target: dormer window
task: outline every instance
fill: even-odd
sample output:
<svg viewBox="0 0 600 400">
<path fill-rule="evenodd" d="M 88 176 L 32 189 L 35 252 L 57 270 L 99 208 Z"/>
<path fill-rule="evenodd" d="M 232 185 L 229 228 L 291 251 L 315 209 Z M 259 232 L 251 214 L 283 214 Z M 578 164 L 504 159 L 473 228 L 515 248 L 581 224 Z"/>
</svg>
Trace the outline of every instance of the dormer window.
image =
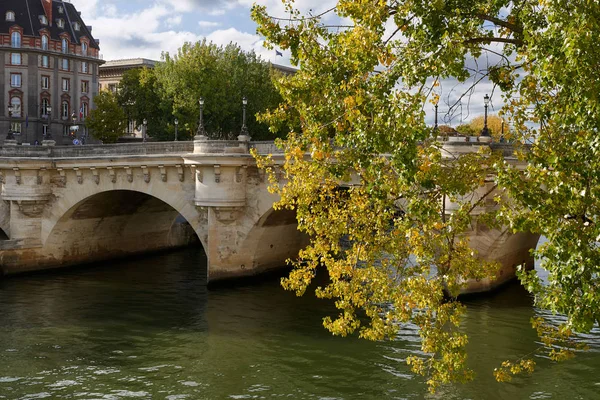
<svg viewBox="0 0 600 400">
<path fill-rule="evenodd" d="M 12 11 L 7 11 L 5 16 L 5 20 L 8 21 L 15 21 L 15 13 Z"/>
<path fill-rule="evenodd" d="M 41 40 L 42 50 L 48 50 L 48 44 L 49 44 L 48 40 L 48 36 L 44 35 L 43 34 Z"/>
<path fill-rule="evenodd" d="M 58 12 L 59 14 L 63 14 L 63 7 L 61 6 L 58 7 Z"/>
<path fill-rule="evenodd" d="M 57 26 L 62 29 L 64 29 L 64 20 L 62 19 L 58 19 L 57 22 Z"/>
<path fill-rule="evenodd" d="M 79 31 L 80 29 L 80 24 L 77 22 L 76 21 L 73 25 L 75 31 Z"/>
<path fill-rule="evenodd" d="M 87 43 L 83 42 L 82 43 L 81 48 L 82 54 L 83 56 L 87 56 L 88 51 L 88 47 Z"/>
<path fill-rule="evenodd" d="M 67 54 L 69 48 L 67 39 L 63 38 L 61 42 L 62 46 L 61 46 L 63 55 L 64 54 Z"/>
<path fill-rule="evenodd" d="M 40 23 L 43 25 L 47 25 L 48 23 L 48 21 L 45 15 L 41 15 L 40 17 L 39 15 Z"/>
</svg>

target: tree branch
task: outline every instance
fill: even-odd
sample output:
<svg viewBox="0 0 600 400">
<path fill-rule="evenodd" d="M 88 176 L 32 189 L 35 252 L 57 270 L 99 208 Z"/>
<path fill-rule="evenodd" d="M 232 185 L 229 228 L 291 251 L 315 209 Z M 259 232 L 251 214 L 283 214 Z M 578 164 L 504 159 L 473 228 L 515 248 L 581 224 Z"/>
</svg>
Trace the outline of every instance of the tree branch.
<svg viewBox="0 0 600 400">
<path fill-rule="evenodd" d="M 492 16 L 482 13 L 476 13 L 475 15 L 476 17 L 493 23 L 496 25 L 504 27 L 511 30 L 513 33 L 523 34 L 523 30 L 521 26 L 514 24 L 496 17 Z"/>
<path fill-rule="evenodd" d="M 496 42 L 513 44 L 518 46 L 522 46 L 524 42 L 520 39 L 509 38 L 495 37 L 478 37 L 476 38 L 471 38 L 464 41 L 463 43 L 467 44 L 476 43 L 487 43 Z"/>
</svg>

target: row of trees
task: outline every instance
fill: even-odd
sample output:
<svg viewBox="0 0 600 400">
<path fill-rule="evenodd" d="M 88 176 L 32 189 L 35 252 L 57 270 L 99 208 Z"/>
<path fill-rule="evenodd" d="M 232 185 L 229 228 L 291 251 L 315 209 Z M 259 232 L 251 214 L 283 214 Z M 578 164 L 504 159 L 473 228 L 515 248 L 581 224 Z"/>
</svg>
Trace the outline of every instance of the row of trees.
<svg viewBox="0 0 600 400">
<path fill-rule="evenodd" d="M 480 116 L 473 118 L 469 123 L 459 124 L 456 128 L 446 125 L 439 125 L 439 134 L 444 135 L 452 135 L 459 134 L 465 136 L 479 136 L 484 126 L 484 116 Z M 509 126 L 506 120 L 496 115 L 488 115 L 487 125 L 490 136 L 496 140 L 500 140 L 502 134 L 506 137 L 511 135 Z"/>
<path fill-rule="evenodd" d="M 495 265 L 479 260 L 463 234 L 476 223 L 545 235 L 548 241 L 535 252 L 548 276 L 544 284 L 534 271 L 519 274 L 538 306 L 566 316 L 560 327 L 536 319 L 534 324 L 554 360 L 568 357 L 575 346 L 573 332 L 589 332 L 600 320 L 600 111 L 598 68 L 600 61 L 600 42 L 595 34 L 600 28 L 600 2 L 585 0 L 451 0 L 339 1 L 324 13 L 303 15 L 291 0 L 284 0 L 286 16 L 270 16 L 266 7 L 255 5 L 251 13 L 268 46 L 288 50 L 301 71 L 277 84 L 285 103 L 262 117 L 264 121 L 291 129 L 287 139 L 279 143 L 286 152 L 285 185 L 280 187 L 274 178 L 272 189 L 282 197 L 277 206 L 297 210 L 299 228 L 312 237 L 283 286 L 300 294 L 307 291 L 318 266 L 326 266 L 331 281 L 316 290 L 317 296 L 335 299 L 340 314 L 324 319 L 324 326 L 338 336 L 357 332 L 362 338 L 377 339 L 395 337 L 401 324 L 415 324 L 420 329 L 422 354 L 407 359 L 415 372 L 426 376 L 432 390 L 444 382 L 469 380 L 473 375 L 466 364 L 466 338 L 459 327 L 464 308 L 456 298 L 462 281 L 495 276 Z M 528 166 L 521 171 L 502 159 L 502 154 L 480 153 L 445 161 L 433 131 L 425 122 L 424 109 L 440 97 L 440 80 L 450 78 L 478 83 L 488 81 L 503 92 L 505 106 L 500 112 L 510 123 L 517 156 Z M 495 371 L 500 381 L 533 367 L 531 359 L 509 360 Z M 466 196 L 492 177 L 501 195 L 490 200 L 491 191 L 478 200 Z M 494 200 L 499 210 L 476 217 L 470 214 L 475 204 Z M 355 171 L 363 183 L 346 191 L 338 191 L 338 182 L 350 180 L 350 171 Z M 448 199 L 458 206 L 450 216 L 443 211 Z M 342 237 L 350 240 L 350 248 L 340 246 Z M 270 159 L 259 159 L 266 169 L 271 165 Z"/>
<path fill-rule="evenodd" d="M 174 140 L 174 119 L 179 121 L 178 137 L 182 140 L 189 140 L 195 135 L 199 119 L 199 97 L 205 97 L 204 126 L 211 138 L 234 138 L 239 132 L 242 125 L 242 99 L 245 95 L 248 99 L 246 123 L 252 137 L 257 140 L 272 139 L 277 136 L 269 131 L 268 125 L 256 121 L 255 114 L 278 106 L 282 99 L 271 78 L 278 73 L 253 52 L 244 52 L 238 45 L 230 44 L 224 47 L 203 41 L 196 43 L 186 43 L 178 51 L 177 55 L 163 54 L 162 61 L 153 69 L 145 68 L 128 70 L 124 75 L 115 94 L 104 90 L 95 99 L 96 109 L 91 112 L 87 122 L 94 136 L 106 143 L 115 142 L 125 131 L 125 120 L 132 120 L 140 124 L 145 118 L 148 128 L 148 135 L 156 140 Z"/>
</svg>

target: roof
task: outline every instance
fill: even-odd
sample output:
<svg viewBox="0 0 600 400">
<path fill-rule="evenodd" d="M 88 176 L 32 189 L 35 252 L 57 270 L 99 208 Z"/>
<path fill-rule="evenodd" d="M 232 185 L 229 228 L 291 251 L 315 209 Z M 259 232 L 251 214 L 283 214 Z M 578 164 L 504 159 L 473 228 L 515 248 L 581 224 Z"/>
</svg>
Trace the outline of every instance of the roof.
<svg viewBox="0 0 600 400">
<path fill-rule="evenodd" d="M 31 36 L 40 37 L 40 30 L 46 28 L 50 33 L 50 38 L 54 40 L 60 40 L 60 34 L 64 33 L 68 33 L 73 43 L 80 44 L 81 37 L 86 36 L 90 39 L 89 47 L 99 49 L 98 45 L 91 33 L 91 28 L 86 26 L 79 13 L 72 4 L 62 0 L 52 0 L 52 19 L 51 24 L 46 25 L 42 25 L 38 16 L 46 15 L 41 0 L 0 0 L 0 33 L 8 33 L 11 27 L 15 25 L 22 27 L 24 36 Z M 7 11 L 13 11 L 15 14 L 15 21 L 6 21 L 5 16 Z M 55 22 L 61 17 L 64 21 L 64 28 L 59 28 Z M 73 26 L 76 21 L 80 26 L 80 30 L 76 32 Z M 59 7 L 63 7 L 63 15 L 58 12 Z"/>
<path fill-rule="evenodd" d="M 153 68 L 157 62 L 153 60 L 141 58 L 131 58 L 133 59 L 128 59 L 112 60 L 108 61 L 101 67 L 102 69 L 111 68 L 129 68 L 142 67 L 146 67 Z"/>
<path fill-rule="evenodd" d="M 274 69 L 279 70 L 279 71 L 285 73 L 283 74 L 291 75 L 295 74 L 298 70 L 298 69 L 292 67 L 276 64 L 271 63 L 271 65 Z"/>
</svg>

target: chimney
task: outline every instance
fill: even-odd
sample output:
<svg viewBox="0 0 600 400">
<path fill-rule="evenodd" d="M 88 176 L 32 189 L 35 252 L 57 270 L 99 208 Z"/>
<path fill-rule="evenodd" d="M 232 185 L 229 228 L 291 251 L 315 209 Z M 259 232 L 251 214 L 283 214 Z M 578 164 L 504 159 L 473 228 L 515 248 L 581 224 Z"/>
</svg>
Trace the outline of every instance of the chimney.
<svg viewBox="0 0 600 400">
<path fill-rule="evenodd" d="M 41 0 L 44 8 L 45 14 L 48 20 L 49 24 L 49 26 L 52 26 L 53 24 L 52 13 L 52 0 Z"/>
</svg>

